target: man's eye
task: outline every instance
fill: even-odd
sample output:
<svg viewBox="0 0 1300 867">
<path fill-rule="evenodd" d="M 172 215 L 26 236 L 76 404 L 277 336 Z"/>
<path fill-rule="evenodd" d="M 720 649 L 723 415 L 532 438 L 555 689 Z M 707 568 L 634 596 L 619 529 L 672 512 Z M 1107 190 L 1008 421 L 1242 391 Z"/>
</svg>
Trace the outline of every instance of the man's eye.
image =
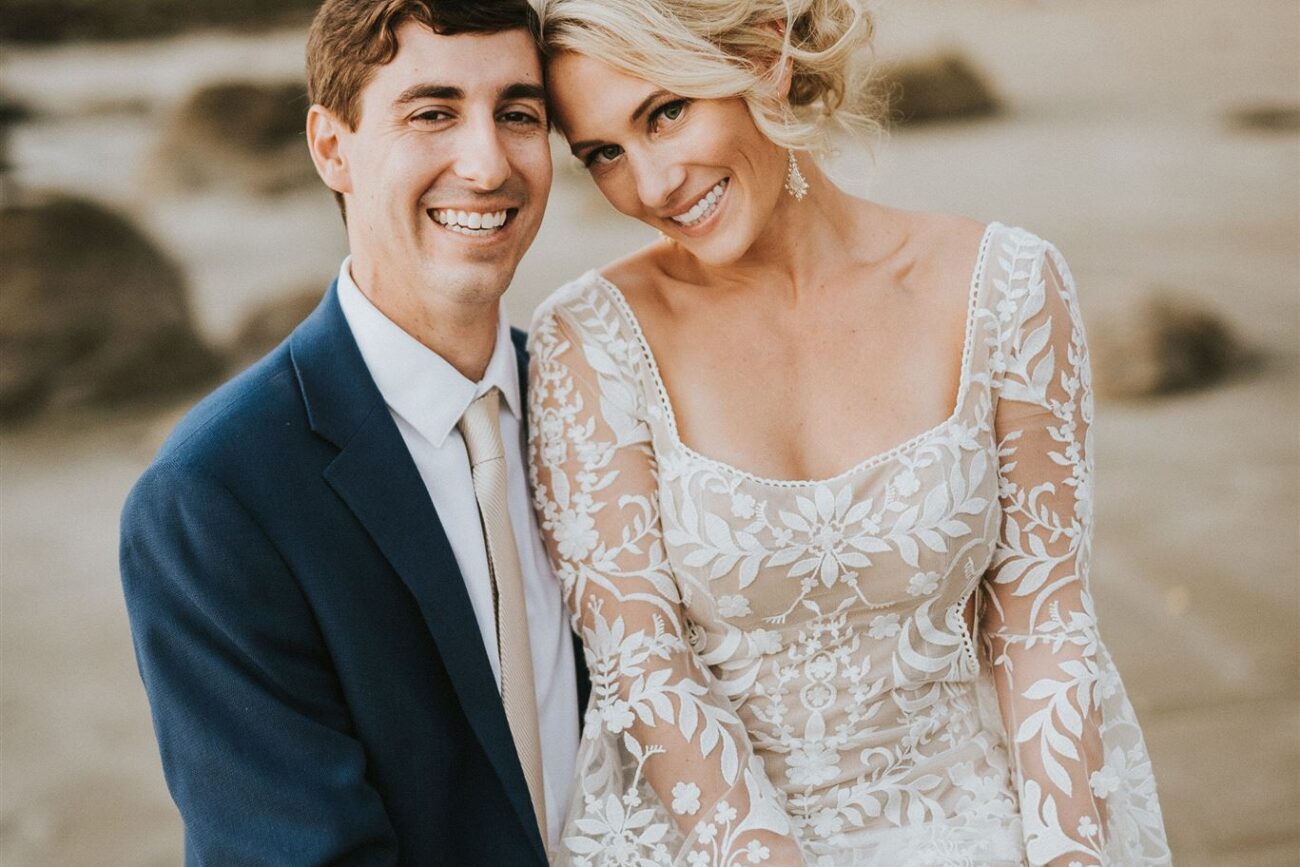
<svg viewBox="0 0 1300 867">
<path fill-rule="evenodd" d="M 507 123 L 516 124 L 534 124 L 539 122 L 538 119 L 528 112 L 516 111 L 503 113 L 500 118 Z"/>
<path fill-rule="evenodd" d="M 608 145 L 594 149 L 588 156 L 585 164 L 589 167 L 598 162 L 609 162 L 621 155 L 623 151 L 621 147 L 617 145 Z"/>
<path fill-rule="evenodd" d="M 416 120 L 432 122 L 441 121 L 450 117 L 450 114 L 441 110 L 427 110 L 414 116 Z"/>
</svg>

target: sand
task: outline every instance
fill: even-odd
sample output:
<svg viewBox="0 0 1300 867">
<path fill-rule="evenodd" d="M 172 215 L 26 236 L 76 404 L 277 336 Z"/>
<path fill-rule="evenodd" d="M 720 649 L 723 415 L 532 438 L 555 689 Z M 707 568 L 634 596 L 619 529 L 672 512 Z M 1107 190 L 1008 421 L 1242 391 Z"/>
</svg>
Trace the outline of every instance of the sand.
<svg viewBox="0 0 1300 867">
<path fill-rule="evenodd" d="M 875 162 L 852 150 L 834 166 L 847 187 L 899 206 L 954 211 L 1028 227 L 1059 245 L 1076 273 L 1089 326 L 1102 328 L 1151 285 L 1166 285 L 1217 308 L 1263 358 L 1259 369 L 1203 392 L 1145 403 L 1101 402 L 1097 425 L 1098 513 L 1094 585 L 1102 628 L 1145 727 L 1178 865 L 1300 865 L 1299 523 L 1300 495 L 1300 183 L 1296 135 L 1234 130 L 1226 114 L 1245 105 L 1294 104 L 1300 91 L 1300 9 L 1290 0 L 1258 0 L 1248 10 L 1207 0 L 1031 2 L 1015 0 L 893 0 L 878 5 L 881 55 L 890 59 L 954 46 L 987 74 L 1011 110 L 997 119 L 897 133 L 876 147 Z M 0 436 L 0 860 L 13 867 L 180 865 L 180 822 L 167 795 L 135 666 L 116 571 L 116 520 L 122 499 L 178 406 L 148 412 L 64 414 Z M 319 189 L 264 202 L 231 197 L 159 198 L 138 181 L 166 113 L 196 84 L 228 76 L 289 77 L 300 71 L 302 33 L 253 36 L 199 35 L 143 44 L 5 50 L 0 69 L 6 88 L 47 113 L 11 137 L 20 182 L 96 195 L 134 214 L 187 268 L 203 330 L 214 340 L 227 339 L 251 305 L 334 273 L 345 244 L 331 198 Z M 612 213 L 560 149 L 555 188 L 545 224 L 507 299 L 512 319 L 526 325 L 533 306 L 559 283 L 645 240 L 650 233 Z"/>
</svg>

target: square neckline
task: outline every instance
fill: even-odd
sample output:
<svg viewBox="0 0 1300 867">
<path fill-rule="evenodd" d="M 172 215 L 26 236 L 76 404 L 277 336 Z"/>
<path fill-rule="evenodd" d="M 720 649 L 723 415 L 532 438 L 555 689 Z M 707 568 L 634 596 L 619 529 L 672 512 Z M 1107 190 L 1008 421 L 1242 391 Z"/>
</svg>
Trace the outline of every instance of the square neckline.
<svg viewBox="0 0 1300 867">
<path fill-rule="evenodd" d="M 607 290 L 624 315 L 643 354 L 655 385 L 664 415 L 672 445 L 693 460 L 722 472 L 740 477 L 767 487 L 813 487 L 841 482 L 865 470 L 885 462 L 923 443 L 954 422 L 960 414 L 968 393 L 976 309 L 989 246 L 997 221 L 985 225 L 969 282 L 958 390 L 953 410 L 940 422 L 885 450 L 871 454 L 847 469 L 823 479 L 781 479 L 765 477 L 700 453 L 683 441 L 678 431 L 676 416 L 657 361 L 636 315 L 621 289 L 595 268 L 590 272 Z"/>
</svg>

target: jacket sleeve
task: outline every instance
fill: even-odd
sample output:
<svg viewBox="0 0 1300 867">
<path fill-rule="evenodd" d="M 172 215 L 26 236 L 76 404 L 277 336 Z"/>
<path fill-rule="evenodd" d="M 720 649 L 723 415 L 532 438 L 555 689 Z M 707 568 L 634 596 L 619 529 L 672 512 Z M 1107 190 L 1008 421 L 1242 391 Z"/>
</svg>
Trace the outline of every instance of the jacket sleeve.
<svg viewBox="0 0 1300 867">
<path fill-rule="evenodd" d="M 139 669 L 148 695 L 168 787 L 183 817 L 190 856 L 205 865 L 389 865 L 397 863 L 396 839 L 378 792 L 367 782 L 364 749 L 350 731 L 350 719 L 312 612 L 294 577 L 258 522 L 225 486 L 192 467 L 161 462 L 150 469 L 132 491 L 123 512 L 120 567 Z"/>
<path fill-rule="evenodd" d="M 578 758 L 578 782 L 555 863 L 574 866 L 599 863 L 607 851 L 624 864 L 723 867 L 739 864 L 797 865 L 805 862 L 795 832 L 734 708 L 690 644 L 680 591 L 664 550 L 658 507 L 656 469 L 647 428 L 635 409 L 636 391 L 624 367 L 594 338 L 580 342 L 563 322 L 552 315 L 535 324 L 530 390 L 531 456 L 539 521 L 583 644 L 593 686 Z"/>
</svg>

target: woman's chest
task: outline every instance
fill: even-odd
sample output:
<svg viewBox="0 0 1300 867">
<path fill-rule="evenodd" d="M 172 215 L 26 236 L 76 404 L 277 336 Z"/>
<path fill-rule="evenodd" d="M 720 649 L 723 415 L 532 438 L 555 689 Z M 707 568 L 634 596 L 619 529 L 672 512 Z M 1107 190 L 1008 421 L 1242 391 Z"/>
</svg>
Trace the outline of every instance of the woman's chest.
<svg viewBox="0 0 1300 867">
<path fill-rule="evenodd" d="M 882 452 L 952 415 L 961 385 L 963 347 L 960 333 L 935 335 L 935 323 L 920 314 L 892 310 L 891 319 L 874 320 L 861 310 L 838 316 L 825 310 L 815 322 L 782 321 L 769 311 L 727 315 L 725 330 L 692 317 L 652 331 L 659 336 L 652 350 L 678 438 L 694 451 L 770 479 L 812 479 L 832 477 L 859 463 L 863 456 Z"/>
</svg>

